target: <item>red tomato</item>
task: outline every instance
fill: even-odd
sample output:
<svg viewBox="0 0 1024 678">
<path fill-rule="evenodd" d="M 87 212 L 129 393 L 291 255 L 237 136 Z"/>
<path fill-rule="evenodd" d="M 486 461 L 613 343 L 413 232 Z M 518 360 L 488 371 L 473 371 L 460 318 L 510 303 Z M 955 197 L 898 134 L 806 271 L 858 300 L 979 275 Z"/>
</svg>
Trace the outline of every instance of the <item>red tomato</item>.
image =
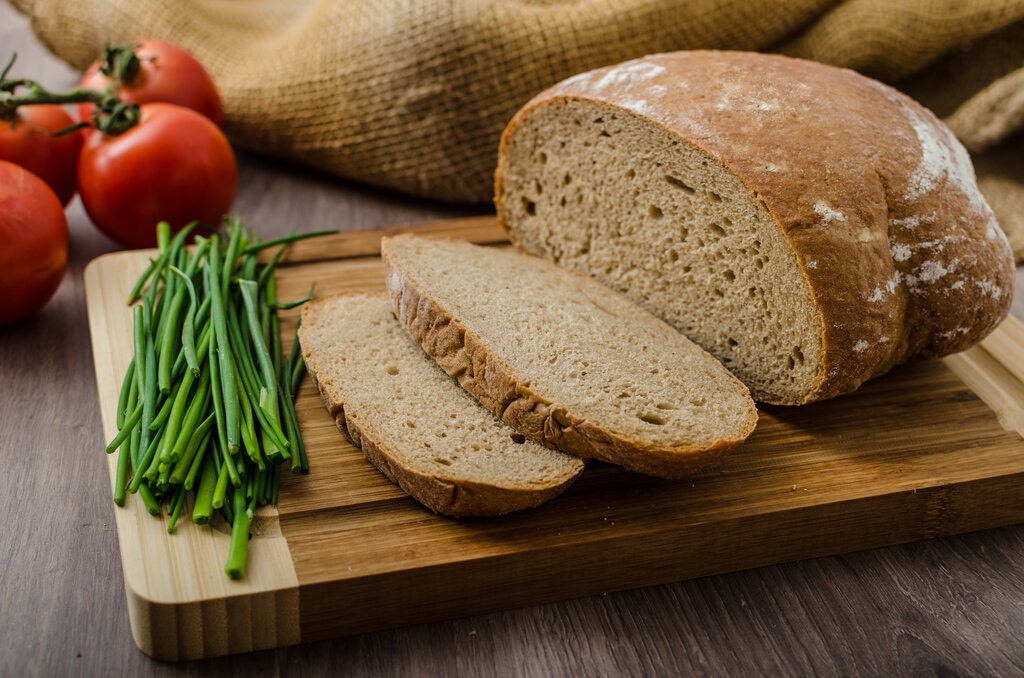
<svg viewBox="0 0 1024 678">
<path fill-rule="evenodd" d="M 55 194 L 44 181 L 18 165 L 0 160 L 0 326 L 23 319 L 41 308 L 54 294 L 62 281 L 67 264 L 68 244 L 68 227 L 63 207 Z"/>
<path fill-rule="evenodd" d="M 210 120 L 191 110 L 170 104 L 142 104 L 140 123 L 125 133 L 115 136 L 94 132 L 88 136 L 80 156 L 78 170 L 79 192 L 86 211 L 98 228 L 129 249 L 156 246 L 155 226 L 160 221 L 167 221 L 175 231 L 194 220 L 216 227 L 233 203 L 237 181 L 237 168 L 230 145 L 220 130 Z"/>
<path fill-rule="evenodd" d="M 75 121 L 58 105 L 32 105 L 19 107 L 16 120 L 9 122 L 0 120 L 0 159 L 20 165 L 45 181 L 56 194 L 62 205 L 66 206 L 75 194 L 78 155 L 83 143 L 82 131 L 57 137 L 50 134 L 71 126 Z"/>
<path fill-rule="evenodd" d="M 123 83 L 116 93 L 121 100 L 140 104 L 158 102 L 171 103 L 195 110 L 221 126 L 224 120 L 223 107 L 217 87 L 203 66 L 187 51 L 173 44 L 155 40 L 145 40 L 135 51 L 141 62 L 140 72 L 131 82 Z M 104 91 L 109 83 L 109 79 L 99 71 L 99 62 L 95 62 L 87 70 L 81 83 L 83 87 Z M 78 114 L 81 120 L 88 120 L 94 108 L 92 104 L 79 104 Z"/>
</svg>

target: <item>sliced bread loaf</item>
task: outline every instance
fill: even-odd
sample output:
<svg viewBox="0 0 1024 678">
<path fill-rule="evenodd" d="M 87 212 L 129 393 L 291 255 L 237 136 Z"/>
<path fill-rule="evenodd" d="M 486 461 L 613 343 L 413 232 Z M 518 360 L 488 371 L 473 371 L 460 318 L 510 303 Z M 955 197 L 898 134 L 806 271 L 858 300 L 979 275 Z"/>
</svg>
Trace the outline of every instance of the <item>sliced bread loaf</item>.
<svg viewBox="0 0 1024 678">
<path fill-rule="evenodd" d="M 349 294 L 313 301 L 304 307 L 299 335 L 304 359 L 325 405 L 339 427 L 364 453 L 372 464 L 414 498 L 438 513 L 455 516 L 497 515 L 534 507 L 563 492 L 584 469 L 581 460 L 528 441 L 481 407 L 412 342 L 396 320 L 384 295 Z"/>
<path fill-rule="evenodd" d="M 936 357 L 964 349 L 987 335 L 1008 312 L 1015 274 L 1010 248 L 977 186 L 967 152 L 933 114 L 896 90 L 847 70 L 780 56 L 731 52 L 684 52 L 651 56 L 572 77 L 536 97 L 514 117 L 503 136 L 496 179 L 496 209 L 512 240 L 528 251 L 593 276 L 660 316 L 720 359 L 764 402 L 798 404 L 836 396 L 908 359 Z"/>
<path fill-rule="evenodd" d="M 597 458 L 636 471 L 664 477 L 684 477 L 720 458 L 720 454 L 744 440 L 754 429 L 758 414 L 748 392 L 718 361 L 659 319 L 593 279 L 514 250 L 483 247 L 460 241 L 403 236 L 382 241 L 388 289 L 401 324 L 440 366 L 501 419 L 532 440 L 584 458 Z"/>
</svg>

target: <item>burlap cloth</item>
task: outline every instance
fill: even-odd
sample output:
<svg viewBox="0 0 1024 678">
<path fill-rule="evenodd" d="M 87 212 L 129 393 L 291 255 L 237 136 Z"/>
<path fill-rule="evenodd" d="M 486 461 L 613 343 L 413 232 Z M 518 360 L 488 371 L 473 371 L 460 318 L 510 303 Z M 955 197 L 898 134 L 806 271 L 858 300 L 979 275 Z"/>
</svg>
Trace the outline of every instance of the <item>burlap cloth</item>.
<svg viewBox="0 0 1024 678">
<path fill-rule="evenodd" d="M 160 38 L 179 43 L 194 52 L 213 74 L 225 98 L 229 134 L 237 144 L 324 169 L 359 181 L 445 201 L 489 202 L 499 134 L 511 115 L 536 92 L 571 74 L 649 53 L 706 47 L 774 51 L 849 67 L 902 88 L 942 116 L 974 155 L 981 186 L 1020 256 L 1024 250 L 1024 0 L 257 0 L 10 0 L 31 18 L 35 33 L 55 54 L 83 69 L 107 42 Z"/>
</svg>

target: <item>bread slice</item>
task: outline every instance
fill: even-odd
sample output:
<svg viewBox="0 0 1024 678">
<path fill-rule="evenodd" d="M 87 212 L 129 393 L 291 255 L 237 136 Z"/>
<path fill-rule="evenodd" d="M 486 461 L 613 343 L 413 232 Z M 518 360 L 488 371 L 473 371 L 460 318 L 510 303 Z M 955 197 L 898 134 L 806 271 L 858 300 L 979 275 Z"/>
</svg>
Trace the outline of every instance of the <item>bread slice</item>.
<svg viewBox="0 0 1024 678">
<path fill-rule="evenodd" d="M 600 459 L 639 472 L 670 478 L 686 476 L 719 459 L 722 453 L 744 440 L 756 426 L 757 412 L 746 388 L 712 357 L 656 317 L 594 280 L 514 250 L 482 247 L 461 241 L 402 236 L 382 240 L 388 290 L 400 321 L 416 341 L 489 410 L 531 440 L 583 457 Z"/>
<path fill-rule="evenodd" d="M 340 429 L 363 451 L 370 462 L 404 491 L 437 513 L 454 516 L 493 516 L 535 507 L 563 492 L 584 469 L 582 461 L 526 440 L 484 409 L 414 344 L 396 321 L 385 295 L 349 294 L 312 301 L 304 307 L 299 335 L 304 359 L 324 403 Z"/>
<path fill-rule="evenodd" d="M 977 187 L 968 153 L 934 115 L 900 92 L 851 71 L 776 55 L 701 51 L 655 55 L 575 76 L 538 95 L 516 115 L 503 135 L 496 181 L 498 215 L 513 241 L 531 253 L 594 276 L 670 323 L 717 357 L 750 388 L 756 399 L 774 404 L 801 404 L 842 394 L 903 361 L 940 356 L 967 348 L 988 334 L 1008 312 L 1014 281 L 1013 259 L 1006 240 Z"/>
</svg>

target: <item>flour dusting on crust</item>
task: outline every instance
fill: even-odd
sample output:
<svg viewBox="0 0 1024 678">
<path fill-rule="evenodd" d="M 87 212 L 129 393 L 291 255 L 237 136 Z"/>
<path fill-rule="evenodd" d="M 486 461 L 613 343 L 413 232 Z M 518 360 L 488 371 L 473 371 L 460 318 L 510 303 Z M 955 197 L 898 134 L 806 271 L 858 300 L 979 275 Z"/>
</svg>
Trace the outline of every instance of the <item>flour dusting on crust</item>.
<svg viewBox="0 0 1024 678">
<path fill-rule="evenodd" d="M 814 212 L 819 215 L 824 223 L 829 223 L 834 221 L 839 222 L 845 222 L 846 218 L 845 214 L 833 208 L 823 201 L 818 201 L 814 203 L 813 208 Z"/>
<path fill-rule="evenodd" d="M 978 189 L 972 163 L 965 149 L 946 127 L 927 114 L 925 110 L 909 106 L 900 99 L 899 104 L 916 136 L 920 147 L 920 159 L 917 169 L 910 179 L 907 198 L 915 200 L 939 187 L 943 178 L 963 193 L 975 210 L 983 213 L 988 211 L 988 207 Z"/>
<path fill-rule="evenodd" d="M 649 80 L 665 73 L 664 67 L 642 59 L 635 59 L 610 69 L 593 85 L 593 89 L 598 92 L 613 86 L 629 85 Z"/>
</svg>

